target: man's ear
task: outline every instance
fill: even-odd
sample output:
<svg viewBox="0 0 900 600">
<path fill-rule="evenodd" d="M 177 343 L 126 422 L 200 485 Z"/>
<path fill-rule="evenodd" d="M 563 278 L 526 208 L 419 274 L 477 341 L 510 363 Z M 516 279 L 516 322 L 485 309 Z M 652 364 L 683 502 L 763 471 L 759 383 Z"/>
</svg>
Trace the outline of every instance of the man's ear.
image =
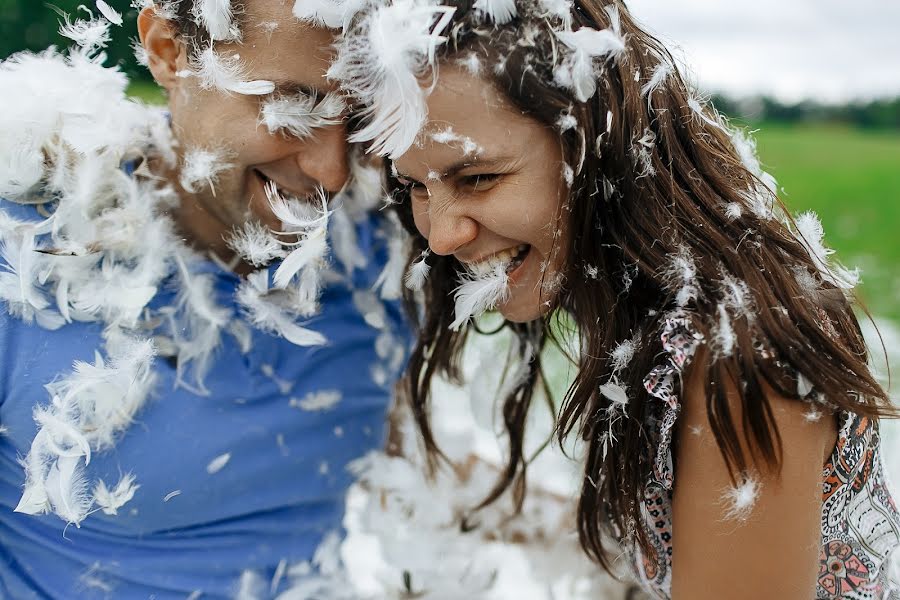
<svg viewBox="0 0 900 600">
<path fill-rule="evenodd" d="M 140 41 L 147 54 L 149 69 L 157 83 L 171 93 L 178 83 L 179 62 L 184 63 L 186 57 L 181 55 L 186 52 L 186 46 L 178 36 L 176 31 L 172 24 L 166 19 L 157 14 L 153 7 L 143 8 L 138 16 L 137 25 Z"/>
</svg>

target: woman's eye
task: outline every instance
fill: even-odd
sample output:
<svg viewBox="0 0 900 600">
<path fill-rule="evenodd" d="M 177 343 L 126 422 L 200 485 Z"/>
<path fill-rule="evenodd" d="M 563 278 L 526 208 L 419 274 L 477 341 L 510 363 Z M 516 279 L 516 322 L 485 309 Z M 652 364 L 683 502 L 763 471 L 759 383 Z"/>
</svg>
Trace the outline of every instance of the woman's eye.
<svg viewBox="0 0 900 600">
<path fill-rule="evenodd" d="M 464 178 L 462 182 L 465 187 L 477 192 L 484 191 L 494 186 L 499 180 L 501 176 L 498 174 L 488 173 L 490 174 L 483 174 L 471 175 Z"/>
</svg>

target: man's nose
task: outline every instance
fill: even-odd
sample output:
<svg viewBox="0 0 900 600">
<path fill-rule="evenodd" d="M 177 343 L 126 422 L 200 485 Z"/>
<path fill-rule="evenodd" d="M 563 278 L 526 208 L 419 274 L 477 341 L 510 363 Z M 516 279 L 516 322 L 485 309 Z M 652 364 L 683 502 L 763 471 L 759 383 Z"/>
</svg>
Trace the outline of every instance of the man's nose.
<svg viewBox="0 0 900 600">
<path fill-rule="evenodd" d="M 458 205 L 454 206 L 452 200 L 449 206 L 440 207 L 440 201 L 433 196 L 431 205 L 437 210 L 429 210 L 428 221 L 429 219 L 428 244 L 432 252 L 439 255 L 452 255 L 475 239 L 478 234 L 478 223 L 461 209 Z"/>
<path fill-rule="evenodd" d="M 303 147 L 298 154 L 298 160 L 299 166 L 303 173 L 315 181 L 327 191 L 334 193 L 340 191 L 346 183 L 349 176 L 347 132 L 344 123 L 316 129 L 310 138 L 304 141 Z"/>
</svg>

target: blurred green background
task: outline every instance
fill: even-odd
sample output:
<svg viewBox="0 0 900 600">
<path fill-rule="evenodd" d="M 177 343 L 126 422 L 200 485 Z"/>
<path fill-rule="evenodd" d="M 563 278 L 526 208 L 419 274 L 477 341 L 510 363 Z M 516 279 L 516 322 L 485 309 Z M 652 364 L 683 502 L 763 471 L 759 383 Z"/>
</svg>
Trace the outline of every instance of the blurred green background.
<svg viewBox="0 0 900 600">
<path fill-rule="evenodd" d="M 786 105 L 770 98 L 730 98 L 714 96 L 713 101 L 720 110 L 755 132 L 761 160 L 783 188 L 783 198 L 792 211 L 816 210 L 825 225 L 827 243 L 837 250 L 837 258 L 849 266 L 859 266 L 863 271 L 862 299 L 874 315 L 900 325 L 900 197 L 900 98 L 837 106 L 808 102 Z M 58 34 L 60 10 L 75 18 L 88 16 L 81 3 L 93 10 L 93 1 L 63 0 L 47 3 L 30 0 L 0 0 L 0 57 L 4 58 L 20 49 L 40 50 L 50 45 L 67 46 L 67 41 Z M 129 92 L 149 102 L 163 102 L 163 97 L 145 69 L 136 64 L 131 47 L 134 40 L 137 11 L 125 0 L 110 0 L 110 4 L 123 13 L 125 22 L 122 28 L 113 28 L 113 40 L 108 49 L 108 64 L 116 64 L 127 73 L 133 82 Z"/>
</svg>

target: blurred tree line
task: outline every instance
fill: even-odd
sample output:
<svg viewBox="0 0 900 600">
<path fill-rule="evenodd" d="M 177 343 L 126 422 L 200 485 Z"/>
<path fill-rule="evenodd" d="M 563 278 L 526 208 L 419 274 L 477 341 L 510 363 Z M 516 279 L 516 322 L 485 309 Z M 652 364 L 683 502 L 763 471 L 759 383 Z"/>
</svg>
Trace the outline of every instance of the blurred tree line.
<svg viewBox="0 0 900 600">
<path fill-rule="evenodd" d="M 83 6 L 98 16 L 93 0 L 53 0 L 49 2 L 38 0 L 0 0 L 0 60 L 20 50 L 40 51 L 52 45 L 61 48 L 67 47 L 71 41 L 58 34 L 63 18 L 60 13 L 68 14 L 70 21 L 89 18 L 89 13 L 78 7 Z M 137 10 L 131 6 L 130 0 L 106 0 L 109 4 L 123 15 L 124 22 L 122 27 L 111 26 L 112 40 L 106 50 L 108 56 L 107 65 L 117 64 L 133 80 L 151 80 L 149 73 L 145 68 L 137 64 L 131 45 L 137 36 L 136 27 Z"/>
<path fill-rule="evenodd" d="M 736 99 L 714 94 L 713 102 L 720 111 L 740 121 L 752 124 L 763 121 L 796 123 L 800 122 L 835 123 L 875 129 L 900 129 L 900 98 L 842 105 L 826 105 L 810 101 L 794 104 L 785 104 L 768 97 Z M 69 41 L 58 34 L 62 13 L 70 15 L 71 20 L 88 17 L 86 10 L 96 11 L 93 0 L 55 0 L 48 2 L 37 0 L 0 0 L 0 59 L 22 50 L 39 51 L 51 45 L 66 47 Z M 131 6 L 130 0 L 106 0 L 110 5 L 123 14 L 124 22 L 122 27 L 112 27 L 112 41 L 107 49 L 108 64 L 117 64 L 134 81 L 150 82 L 151 78 L 147 70 L 137 64 L 131 45 L 136 37 L 136 24 L 137 10 Z"/>
<path fill-rule="evenodd" d="M 719 111 L 736 119 L 750 123 L 762 122 L 801 123 L 826 123 L 843 124 L 868 129 L 900 129 L 900 98 L 885 99 L 836 105 L 825 104 L 809 101 L 791 104 L 786 104 L 768 97 L 756 97 L 736 99 L 721 95 L 714 95 L 712 101 Z"/>
</svg>

